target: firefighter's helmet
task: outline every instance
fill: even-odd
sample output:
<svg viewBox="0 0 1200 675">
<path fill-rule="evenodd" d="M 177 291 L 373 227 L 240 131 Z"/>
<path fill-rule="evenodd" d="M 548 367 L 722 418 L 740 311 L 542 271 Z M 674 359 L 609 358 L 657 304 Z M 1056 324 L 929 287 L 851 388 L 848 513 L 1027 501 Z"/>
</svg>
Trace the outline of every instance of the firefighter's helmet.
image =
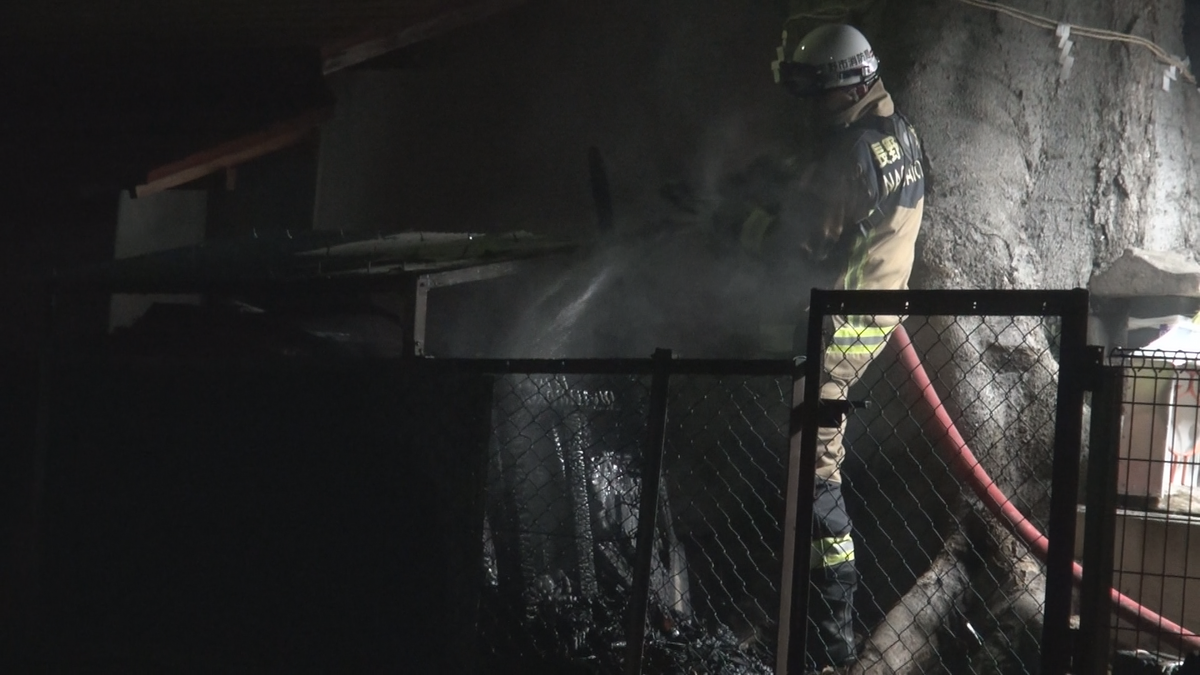
<svg viewBox="0 0 1200 675">
<path fill-rule="evenodd" d="M 839 88 L 873 83 L 878 77 L 879 63 L 870 44 L 862 33 L 848 25 L 835 24 L 822 26 L 808 33 L 799 43 L 788 59 L 786 52 L 787 33 L 784 33 L 784 45 L 779 48 L 778 58 L 773 65 L 776 82 L 787 88 L 789 92 L 802 97 L 814 96 L 826 91 Z"/>
</svg>

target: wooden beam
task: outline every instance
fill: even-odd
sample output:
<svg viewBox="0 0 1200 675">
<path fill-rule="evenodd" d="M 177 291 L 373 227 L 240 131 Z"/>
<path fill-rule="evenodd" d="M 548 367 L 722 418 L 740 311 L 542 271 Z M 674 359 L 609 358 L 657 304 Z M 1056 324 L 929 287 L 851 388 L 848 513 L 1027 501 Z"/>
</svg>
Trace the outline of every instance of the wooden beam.
<svg viewBox="0 0 1200 675">
<path fill-rule="evenodd" d="M 324 61 L 323 72 L 329 74 L 359 64 L 387 53 L 446 33 L 454 29 L 486 18 L 522 4 L 526 0 L 477 0 L 466 5 L 388 33 L 375 32 L 331 46 L 323 50 Z"/>
<path fill-rule="evenodd" d="M 271 126 L 263 131 L 243 136 L 154 169 L 147 174 L 146 182 L 135 189 L 135 196 L 140 197 L 177 187 L 215 173 L 232 169 L 238 165 L 293 145 L 308 137 L 318 126 L 332 116 L 332 108 L 323 108 L 307 112 L 300 116 Z"/>
</svg>

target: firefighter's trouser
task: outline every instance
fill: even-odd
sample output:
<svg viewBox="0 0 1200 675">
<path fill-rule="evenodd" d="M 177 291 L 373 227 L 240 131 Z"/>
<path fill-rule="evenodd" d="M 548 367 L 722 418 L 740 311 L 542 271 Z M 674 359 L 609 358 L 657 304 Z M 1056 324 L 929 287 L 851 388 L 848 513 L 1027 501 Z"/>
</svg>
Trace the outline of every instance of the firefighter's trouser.
<svg viewBox="0 0 1200 675">
<path fill-rule="evenodd" d="M 853 600 L 858 581 L 858 574 L 855 564 L 851 522 L 845 504 L 840 483 L 817 478 L 814 485 L 814 536 L 810 557 L 810 578 L 812 585 L 809 606 L 808 666 L 814 670 L 826 665 L 837 666 L 853 662 L 856 655 L 853 627 Z"/>
<path fill-rule="evenodd" d="M 814 496 L 813 544 L 810 559 L 810 578 L 812 585 L 809 607 L 808 667 L 815 670 L 825 665 L 842 665 L 855 661 L 856 653 L 853 626 L 853 598 L 858 582 L 851 522 L 842 492 L 841 465 L 845 457 L 844 438 L 846 422 L 843 418 L 836 427 L 819 428 Z M 835 317 L 833 338 L 826 346 L 822 368 L 821 398 L 827 400 L 846 400 L 851 386 L 858 381 L 870 363 L 882 350 L 899 319 L 891 316 L 869 317 Z"/>
<path fill-rule="evenodd" d="M 847 400 L 850 387 L 859 380 L 868 366 L 882 351 L 892 331 L 899 322 L 900 317 L 895 316 L 849 317 L 834 316 L 834 336 L 826 347 L 823 357 L 820 398 L 824 400 Z M 844 418 L 837 427 L 820 427 L 817 433 L 818 439 L 816 473 L 818 477 L 837 482 L 841 480 L 840 468 L 845 455 L 844 440 L 846 422 Z"/>
</svg>

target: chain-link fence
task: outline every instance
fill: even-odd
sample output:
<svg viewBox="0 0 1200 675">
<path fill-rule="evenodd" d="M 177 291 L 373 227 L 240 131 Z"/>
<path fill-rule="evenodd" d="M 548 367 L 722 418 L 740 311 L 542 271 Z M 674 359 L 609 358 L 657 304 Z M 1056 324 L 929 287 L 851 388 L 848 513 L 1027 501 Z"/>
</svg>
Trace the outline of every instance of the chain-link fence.
<svg viewBox="0 0 1200 675">
<path fill-rule="evenodd" d="M 986 295 L 856 297 L 856 309 L 814 302 L 815 326 L 851 310 L 862 328 L 887 324 L 883 312 L 906 315 L 905 330 L 886 329 L 874 343 L 868 330 L 847 341 L 831 326 L 809 357 L 810 386 L 803 427 L 812 430 L 799 475 L 818 475 L 816 499 L 807 504 L 807 489 L 792 487 L 800 524 L 813 516 L 833 477 L 846 512 L 847 531 L 822 532 L 822 513 L 816 514 L 812 544 L 800 526 L 793 549 L 784 546 L 789 437 L 801 424 L 792 411 L 792 377 L 672 374 L 664 410 L 657 413 L 651 373 L 504 375 L 497 379 L 485 522 L 485 589 L 480 606 L 479 639 L 486 671 L 498 672 L 784 673 L 779 651 L 790 652 L 794 674 L 829 663 L 828 616 L 850 617 L 831 632 L 849 639 L 851 662 L 884 664 L 894 672 L 995 673 L 1057 672 L 1043 645 L 1067 643 L 1071 605 L 1071 546 L 1050 547 L 1047 532 L 1073 542 L 1083 392 L 1067 372 L 1081 363 L 1086 302 L 1078 294 L 997 296 Z M 827 344 L 864 349 L 841 392 L 823 389 Z M 827 444 L 840 417 L 847 417 L 844 459 L 823 467 L 818 444 Z M 651 512 L 658 524 L 639 550 L 638 535 Z M 663 422 L 661 465 L 654 463 L 656 419 Z M 850 582 L 826 568 L 849 563 L 855 568 Z M 793 609 L 780 613 L 781 594 Z"/>
<path fill-rule="evenodd" d="M 665 478 L 673 508 L 673 521 L 685 548 L 692 590 L 688 610 L 690 622 L 679 628 L 687 640 L 678 642 L 672 661 L 677 667 L 690 662 L 707 664 L 708 672 L 757 673 L 773 658 L 778 607 L 789 424 L 793 378 L 682 376 L 673 378 L 666 437 Z M 718 643 L 694 645 L 701 634 Z M 730 639 L 745 655 L 729 651 Z"/>
<path fill-rule="evenodd" d="M 433 664 L 447 673 L 612 673 L 757 675 L 783 671 L 781 656 L 799 657 L 801 674 L 830 651 L 818 628 L 835 595 L 820 585 L 828 568 L 852 559 L 857 582 L 846 624 L 853 656 L 861 664 L 886 663 L 893 672 L 1066 673 L 1039 665 L 1068 628 L 1078 455 L 1076 391 L 1068 374 L 1082 348 L 1074 306 L 1058 295 L 920 295 L 814 295 L 814 327 L 828 317 L 904 315 L 903 330 L 816 335 L 806 367 L 805 407 L 795 408 L 797 367 L 790 361 L 685 361 L 664 356 L 638 361 L 440 362 L 436 360 L 250 368 L 242 364 L 84 373 L 56 388 L 53 434 L 49 517 L 60 533 L 47 554 L 57 624 L 71 639 L 113 646 L 112 635 L 80 633 L 86 625 L 120 626 L 121 639 L 158 639 L 175 662 L 211 644 L 235 645 L 234 653 L 209 655 L 212 667 L 263 663 L 283 668 L 319 657 L 368 670 L 385 663 Z M 808 476 L 822 475 L 818 443 L 842 415 L 847 421 L 840 490 L 851 529 L 808 534 L 817 500 L 808 499 Z M 871 347 L 843 397 L 821 391 L 825 345 Z M 101 562 L 88 568 L 68 563 L 75 551 Z M 124 618 L 99 619 L 117 605 L 130 608 Z M 127 570 L 128 579 L 99 578 L 104 569 Z M 138 574 L 151 568 L 172 571 L 168 580 Z M 112 499 L 133 489 L 137 499 Z"/>
<path fill-rule="evenodd" d="M 1200 381 L 1200 364 L 1196 352 L 1168 352 L 1144 349 L 1115 351 L 1110 361 L 1121 377 L 1121 387 L 1102 414 L 1119 421 L 1108 441 L 1116 452 L 1109 459 L 1116 468 L 1105 487 L 1116 500 L 1108 510 L 1110 520 L 1104 528 L 1112 588 L 1122 594 L 1104 627 L 1115 651 L 1114 672 L 1172 672 L 1187 653 L 1200 651 L 1200 539 L 1200 405 L 1196 399 Z"/>
<path fill-rule="evenodd" d="M 479 614 L 480 661 L 483 672 L 606 672 L 762 674 L 772 673 L 782 545 L 783 496 L 793 381 L 790 362 L 707 363 L 702 368 L 732 375 L 689 374 L 679 361 L 665 361 L 658 389 L 644 362 L 642 373 L 588 374 L 585 362 L 568 368 L 576 373 L 501 375 L 496 380 L 484 537 L 485 579 Z M 653 537 L 643 528 L 654 522 Z"/>
<path fill-rule="evenodd" d="M 805 400 L 821 402 L 805 408 L 801 475 L 817 475 L 813 504 L 800 503 L 798 522 L 813 516 L 813 554 L 798 537 L 792 570 L 796 597 L 787 648 L 794 673 L 854 662 L 863 670 L 912 673 L 1060 673 L 1041 646 L 1057 641 L 1065 655 L 1071 597 L 1071 551 L 1049 545 L 1046 533 L 1072 542 L 1082 394 L 1068 371 L 1084 351 L 1086 298 L 1077 294 L 863 293 L 814 293 Z M 807 631 L 798 627 L 807 598 Z"/>
</svg>

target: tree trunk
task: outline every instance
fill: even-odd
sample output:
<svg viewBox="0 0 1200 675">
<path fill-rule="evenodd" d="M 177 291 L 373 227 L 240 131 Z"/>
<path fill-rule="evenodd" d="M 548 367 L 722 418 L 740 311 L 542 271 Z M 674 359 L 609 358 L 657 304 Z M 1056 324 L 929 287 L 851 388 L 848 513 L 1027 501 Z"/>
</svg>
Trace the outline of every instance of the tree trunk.
<svg viewBox="0 0 1200 675">
<path fill-rule="evenodd" d="M 893 606 L 877 629 L 873 632 L 861 657 L 851 672 L 857 675 L 885 675 L 926 672 L 939 660 L 938 635 L 949 620 L 956 614 L 970 583 L 970 573 L 964 561 L 970 546 L 963 532 L 957 532 L 948 539 L 941 553 L 902 599 Z"/>
</svg>

